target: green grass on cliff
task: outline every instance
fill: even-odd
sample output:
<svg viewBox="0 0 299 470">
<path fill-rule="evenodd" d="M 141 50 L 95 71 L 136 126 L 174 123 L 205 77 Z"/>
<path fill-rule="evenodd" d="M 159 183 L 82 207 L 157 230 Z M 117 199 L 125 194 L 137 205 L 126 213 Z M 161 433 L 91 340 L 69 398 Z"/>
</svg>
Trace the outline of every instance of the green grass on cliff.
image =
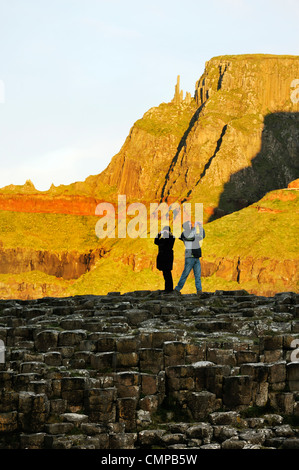
<svg viewBox="0 0 299 470">
<path fill-rule="evenodd" d="M 298 244 L 298 230 L 299 190 L 281 190 L 269 193 L 259 202 L 241 210 L 205 225 L 207 234 L 205 245 L 206 254 L 217 256 L 223 256 L 246 255 L 279 257 L 292 259 L 299 257 Z M 96 248 L 103 244 L 103 241 L 97 238 L 95 232 L 95 225 L 98 219 L 96 216 L 78 216 L 57 214 L 24 213 L 5 211 L 0 211 L 0 240 L 5 248 L 21 247 L 39 250 L 61 251 L 70 250 L 84 251 Z M 148 252 L 155 249 L 152 239 L 134 239 L 127 238 L 117 243 L 116 239 L 106 240 L 105 245 L 112 250 L 115 255 L 120 257 L 124 254 Z"/>
<path fill-rule="evenodd" d="M 206 225 L 206 229 L 207 235 L 205 245 L 205 255 L 209 257 L 222 256 L 230 257 L 239 256 L 267 257 L 277 259 L 299 259 L 298 229 L 299 229 L 298 217 L 299 209 L 299 191 L 293 190 L 283 190 L 281 191 L 274 191 L 269 193 L 257 203 L 250 206 L 242 210 L 226 216 L 211 223 Z"/>
<path fill-rule="evenodd" d="M 286 259 L 294 259 L 299 257 L 298 238 L 299 190 L 281 190 L 269 193 L 260 201 L 240 211 L 235 212 L 205 225 L 207 235 L 204 246 L 206 256 L 262 256 Z M 153 255 L 156 249 L 151 238 L 126 239 L 122 240 L 112 239 L 99 240 L 95 233 L 95 225 L 98 219 L 96 216 L 80 216 L 57 214 L 23 213 L 6 211 L 0 211 L 0 240 L 4 248 L 10 248 L 19 247 L 57 252 L 74 250 L 82 252 L 97 248 L 104 245 L 110 250 L 114 257 L 119 259 L 126 255 L 134 254 L 138 257 L 147 254 Z M 181 248 L 177 248 L 182 256 Z"/>
<path fill-rule="evenodd" d="M 23 247 L 38 250 L 47 250 L 56 252 L 67 251 L 86 251 L 87 248 L 95 248 L 99 246 L 99 240 L 96 236 L 95 231 L 95 225 L 98 218 L 95 216 L 79 216 L 59 214 L 27 213 L 8 211 L 0 211 L 0 240 L 5 248 Z"/>
<path fill-rule="evenodd" d="M 66 280 L 49 275 L 39 271 L 34 271 L 18 274 L 0 274 L 0 298 L 39 298 L 45 296 L 61 297 L 79 295 L 104 295 L 110 292 L 117 292 L 124 293 L 136 290 L 149 290 L 151 291 L 164 289 L 164 280 L 161 272 L 147 268 L 139 272 L 133 271 L 131 267 L 108 259 L 98 261 L 97 266 L 76 280 Z M 236 282 L 230 281 L 214 276 L 202 279 L 202 283 L 204 291 L 225 290 L 231 290 L 240 289 L 240 285 Z M 194 277 L 192 271 L 187 280 L 182 293 L 185 294 L 191 294 L 196 292 Z M 179 272 L 173 273 L 174 285 L 178 282 L 180 276 Z"/>
<path fill-rule="evenodd" d="M 93 175 L 89 176 L 83 181 L 79 181 L 66 185 L 62 185 L 56 186 L 52 185 L 47 194 L 52 197 L 53 196 L 77 196 L 75 195 L 84 196 L 91 196 L 100 198 L 102 200 L 108 200 L 114 195 L 117 190 L 116 186 L 109 186 L 103 183 L 101 179 L 101 174 L 97 175 Z"/>
<path fill-rule="evenodd" d="M 191 119 L 196 111 L 197 107 L 195 100 L 192 100 L 190 104 L 175 105 L 174 103 L 163 103 L 158 106 L 147 111 L 142 118 L 135 122 L 136 127 L 156 136 L 162 136 L 171 134 L 179 138 L 181 138 L 186 130 L 187 130 Z"/>
</svg>

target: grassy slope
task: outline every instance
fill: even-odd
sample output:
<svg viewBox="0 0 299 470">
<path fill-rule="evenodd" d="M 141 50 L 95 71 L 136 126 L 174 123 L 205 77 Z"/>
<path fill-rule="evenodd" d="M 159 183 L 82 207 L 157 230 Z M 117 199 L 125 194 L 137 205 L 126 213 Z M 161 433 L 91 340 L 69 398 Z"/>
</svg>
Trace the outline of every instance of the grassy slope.
<svg viewBox="0 0 299 470">
<path fill-rule="evenodd" d="M 274 191 L 269 193 L 262 199 L 258 202 L 242 210 L 226 216 L 211 223 L 206 226 L 207 238 L 205 253 L 206 257 L 223 256 L 229 257 L 242 256 L 267 257 L 277 259 L 299 259 L 298 232 L 299 192 L 294 190 Z M 279 199 L 282 193 L 290 199 L 286 200 Z M 270 211 L 258 211 L 258 206 Z"/>
<path fill-rule="evenodd" d="M 24 213 L 8 211 L 0 211 L 0 240 L 2 241 L 4 248 L 9 248 L 20 247 L 38 250 L 47 250 L 56 252 L 71 251 L 77 251 L 84 252 L 88 250 L 99 246 L 99 241 L 95 234 L 94 228 L 97 220 L 96 216 L 78 216 L 58 214 Z"/>
<path fill-rule="evenodd" d="M 99 240 L 96 236 L 94 230 L 97 217 L 91 217 L 48 214 L 32 214 L 1 211 L 0 216 L 1 241 L 4 248 L 20 246 L 40 250 L 48 250 L 57 252 L 66 250 L 85 251 L 102 246 L 111 251 L 108 256 L 98 260 L 94 268 L 76 280 L 66 281 L 37 271 L 16 275 L 10 274 L 0 275 L 0 283 L 2 287 L 6 284 L 25 283 L 37 285 L 45 284 L 52 285 L 52 291 L 67 295 L 84 294 L 102 294 L 112 291 L 124 292 L 139 289 L 163 289 L 163 275 L 155 269 L 155 263 L 157 248 L 149 237 L 133 239 L 127 238 L 122 240 L 114 239 Z M 299 259 L 298 236 L 299 191 L 293 190 L 285 191 L 274 191 L 268 194 L 259 202 L 247 208 L 206 225 L 206 238 L 203 245 L 203 257 L 209 261 L 219 257 L 232 258 L 236 256 L 268 257 L 272 259 Z M 215 276 L 203 279 L 203 290 L 247 288 L 254 287 L 252 283 L 245 286 L 219 278 Z M 176 241 L 175 252 L 174 281 L 177 282 L 183 265 L 184 254 L 183 245 L 180 241 Z M 184 293 L 194 292 L 194 281 L 191 275 L 184 288 Z M 272 211 L 258 211 L 258 207 Z M 133 257 L 135 268 L 131 269 Z"/>
</svg>

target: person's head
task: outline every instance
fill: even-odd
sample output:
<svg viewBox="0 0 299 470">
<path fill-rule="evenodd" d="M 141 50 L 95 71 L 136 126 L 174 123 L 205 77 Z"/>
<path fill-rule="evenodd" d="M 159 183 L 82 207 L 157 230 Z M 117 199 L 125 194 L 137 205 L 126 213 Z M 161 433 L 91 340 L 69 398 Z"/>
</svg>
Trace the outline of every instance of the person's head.
<svg viewBox="0 0 299 470">
<path fill-rule="evenodd" d="M 164 226 L 162 231 L 172 232 L 171 231 L 171 230 L 170 226 Z"/>
<path fill-rule="evenodd" d="M 186 221 L 188 222 L 184 222 L 183 225 L 183 229 L 186 230 L 191 230 L 192 226 L 192 225 L 191 221 Z"/>
</svg>

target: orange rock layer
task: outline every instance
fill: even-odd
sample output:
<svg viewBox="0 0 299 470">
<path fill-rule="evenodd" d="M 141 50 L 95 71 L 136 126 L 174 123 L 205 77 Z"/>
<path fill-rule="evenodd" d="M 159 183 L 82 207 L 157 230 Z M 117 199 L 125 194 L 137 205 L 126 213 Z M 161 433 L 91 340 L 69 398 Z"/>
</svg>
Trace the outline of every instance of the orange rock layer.
<svg viewBox="0 0 299 470">
<path fill-rule="evenodd" d="M 95 215 L 95 210 L 98 204 L 101 202 L 91 197 L 78 196 L 51 197 L 43 195 L 10 195 L 0 194 L 0 210 L 21 212 L 38 213 L 54 213 L 78 215 Z"/>
</svg>

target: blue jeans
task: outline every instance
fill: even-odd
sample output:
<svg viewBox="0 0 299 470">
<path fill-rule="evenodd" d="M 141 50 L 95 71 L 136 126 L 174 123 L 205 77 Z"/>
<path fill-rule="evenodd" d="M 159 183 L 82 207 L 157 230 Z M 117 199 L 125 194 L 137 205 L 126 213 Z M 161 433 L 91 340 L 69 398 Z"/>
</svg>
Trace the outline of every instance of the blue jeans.
<svg viewBox="0 0 299 470">
<path fill-rule="evenodd" d="M 199 258 L 187 257 L 185 259 L 185 266 L 179 281 L 175 289 L 179 291 L 182 289 L 187 279 L 187 278 L 193 268 L 193 270 L 195 278 L 195 285 L 197 290 L 200 291 L 202 290 L 201 277 L 201 266 Z"/>
</svg>

